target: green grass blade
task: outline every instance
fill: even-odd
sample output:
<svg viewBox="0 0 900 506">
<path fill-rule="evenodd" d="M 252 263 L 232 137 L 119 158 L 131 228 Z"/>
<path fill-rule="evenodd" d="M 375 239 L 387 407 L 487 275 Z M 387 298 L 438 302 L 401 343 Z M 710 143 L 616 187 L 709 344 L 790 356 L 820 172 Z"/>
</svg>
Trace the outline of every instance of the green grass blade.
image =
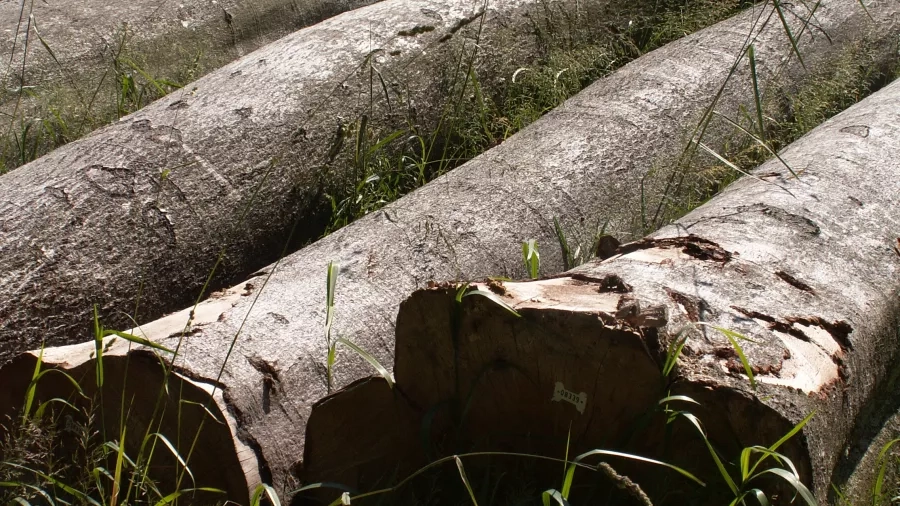
<svg viewBox="0 0 900 506">
<path fill-rule="evenodd" d="M 456 303 L 461 303 L 466 294 L 468 290 L 470 285 L 467 283 L 463 283 L 458 287 L 456 292 L 455 299 Z"/>
<path fill-rule="evenodd" d="M 814 497 L 807 487 L 793 474 L 781 468 L 771 468 L 763 471 L 755 476 L 760 476 L 764 474 L 773 474 L 780 477 L 791 485 L 806 503 L 809 506 L 818 506 L 818 504 Z"/>
<path fill-rule="evenodd" d="M 112 335 L 119 337 L 131 342 L 169 353 L 174 354 L 174 350 L 153 342 L 143 337 L 119 331 L 111 330 L 104 330 L 102 333 L 104 337 Z"/>
<path fill-rule="evenodd" d="M 35 419 L 42 419 L 45 410 L 48 406 L 54 403 L 58 403 L 68 407 L 77 412 L 78 410 L 73 404 L 64 399 L 60 398 L 53 398 L 44 402 L 39 405 L 35 412 Z"/>
<path fill-rule="evenodd" d="M 155 437 L 162 442 L 190 478 L 192 483 L 196 483 L 194 477 L 187 464 L 178 451 L 165 435 L 155 432 L 148 435 Z"/>
<path fill-rule="evenodd" d="M 584 453 L 579 456 L 572 462 L 579 463 L 586 458 L 591 456 L 598 455 L 613 456 L 660 466 L 673 470 L 704 487 L 705 483 L 691 473 L 677 466 L 660 461 L 632 454 L 608 450 L 595 449 Z"/>
<path fill-rule="evenodd" d="M 475 497 L 474 492 L 472 488 L 466 475 L 462 461 L 458 456 L 454 457 L 459 474 L 464 484 L 473 505 L 478 506 L 478 503 Z"/>
<path fill-rule="evenodd" d="M 783 444 L 795 435 L 813 418 L 816 413 L 817 412 L 813 411 L 802 420 L 795 425 L 792 429 L 775 443 L 769 447 L 769 450 L 775 451 Z"/>
<path fill-rule="evenodd" d="M 560 506 L 569 506 L 569 504 L 560 492 L 554 489 L 549 489 L 542 492 L 542 502 L 543 506 L 551 506 L 551 499 L 556 504 Z"/>
<path fill-rule="evenodd" d="M 795 179 L 799 179 L 799 176 L 787 162 L 762 139 L 755 136 L 745 128 L 726 116 L 714 111 L 714 114 L 723 119 L 748 136 L 755 142 L 762 147 L 783 164 Z"/>
<path fill-rule="evenodd" d="M 86 398 L 80 384 L 70 375 L 64 371 L 57 369 L 46 369 L 39 371 L 36 377 L 32 379 L 26 391 L 26 404 L 23 410 L 23 424 L 27 422 L 34 400 L 37 385 L 44 376 L 50 374 L 60 374 L 71 384 L 78 395 Z"/>
<path fill-rule="evenodd" d="M 739 491 L 737 486 L 725 467 L 718 454 L 708 439 L 700 421 L 695 415 L 685 412 L 681 412 L 680 414 L 692 423 L 700 434 L 707 447 L 709 452 L 712 457 L 721 476 L 735 496 L 739 495 Z"/>
<path fill-rule="evenodd" d="M 758 78 L 755 55 L 755 49 L 753 44 L 750 44 L 748 52 L 748 56 L 750 65 L 751 75 L 758 125 L 759 137 L 764 141 L 766 136 L 765 131 L 765 125 L 763 117 L 763 110 L 761 96 L 759 88 Z"/>
<path fill-rule="evenodd" d="M 568 464 L 571 439 L 571 421 L 567 434 L 567 438 L 564 459 L 564 474 L 562 490 L 563 497 L 567 500 L 571 488 L 574 476 L 574 466 Z"/>
<path fill-rule="evenodd" d="M 315 482 L 290 491 L 287 494 L 292 496 L 301 492 L 323 488 L 329 488 L 338 490 L 345 492 L 356 493 L 356 490 L 352 488 L 342 484 L 334 482 Z"/>
<path fill-rule="evenodd" d="M 25 400 L 25 404 L 23 412 L 23 418 L 22 422 L 23 426 L 27 423 L 34 400 L 38 380 L 41 376 L 41 369 L 43 353 L 44 350 L 42 345 L 37 358 L 30 383 L 26 391 Z"/>
<path fill-rule="evenodd" d="M 562 255 L 564 271 L 567 271 L 574 267 L 574 259 L 563 230 L 557 218 L 553 218 L 554 229 L 559 244 L 562 251 Z"/>
<path fill-rule="evenodd" d="M 489 299 L 500 306 L 511 314 L 516 317 L 522 316 L 514 309 L 501 299 L 494 293 L 489 291 L 478 289 L 473 289 L 465 292 L 462 298 L 475 295 L 481 296 Z"/>
<path fill-rule="evenodd" d="M 280 500 L 276 492 L 273 487 L 267 484 L 260 484 L 255 488 L 250 504 L 252 506 L 260 506 L 262 503 L 262 499 L 264 496 L 268 498 L 272 506 L 281 506 Z"/>
<path fill-rule="evenodd" d="M 163 506 L 172 503 L 182 495 L 188 492 L 202 491 L 220 494 L 225 494 L 226 492 L 220 489 L 208 487 L 199 487 L 195 488 L 191 488 L 179 490 L 164 497 L 154 504 L 157 506 Z M 272 501 L 273 506 L 280 506 L 280 502 Z M 255 503 L 251 502 L 251 505 L 258 506 L 259 502 Z"/>
<path fill-rule="evenodd" d="M 103 354 L 104 350 L 103 345 L 103 332 L 100 323 L 97 305 L 94 303 L 93 310 L 94 336 L 95 345 L 96 361 L 95 371 L 96 385 L 100 389 L 103 385 L 104 374 L 103 361 Z"/>
<path fill-rule="evenodd" d="M 336 358 L 336 348 L 335 343 L 328 347 L 326 359 L 327 383 L 327 389 L 329 393 L 331 392 L 333 380 L 333 368 Z"/>
<path fill-rule="evenodd" d="M 13 482 L 5 482 L 0 482 L 0 487 L 16 488 L 23 487 L 32 490 L 43 497 L 51 506 L 55 505 L 53 498 L 44 490 L 37 486 L 25 483 Z M 18 503 L 30 506 L 29 502 L 23 498 L 17 497 L 12 500 Z"/>
<path fill-rule="evenodd" d="M 882 498 L 884 482 L 888 459 L 886 457 L 888 452 L 894 444 L 900 442 L 900 438 L 898 438 L 890 441 L 884 445 L 880 451 L 877 459 L 878 471 L 873 489 L 873 505 L 879 504 Z"/>
<path fill-rule="evenodd" d="M 216 423 L 222 425 L 226 425 L 226 423 L 218 418 L 209 408 L 207 404 L 205 403 L 183 399 L 179 399 L 179 404 L 189 405 L 193 405 L 198 407 L 204 410 L 209 417 Z"/>
<path fill-rule="evenodd" d="M 725 165 L 735 171 L 746 176 L 748 176 L 761 182 L 775 186 L 781 189 L 790 195 L 796 196 L 786 188 L 770 181 L 767 181 L 738 167 L 711 148 L 702 142 L 698 142 L 698 146 Z"/>
<path fill-rule="evenodd" d="M 749 462 L 750 462 L 750 457 L 752 454 L 752 447 L 747 447 L 742 450 L 740 457 L 740 465 L 741 475 L 742 481 L 746 481 L 749 477 L 751 473 Z"/>
<path fill-rule="evenodd" d="M 338 273 L 338 264 L 332 261 L 330 261 L 327 268 L 326 316 L 326 327 L 330 327 L 332 322 L 335 293 Z"/>
<path fill-rule="evenodd" d="M 56 487 L 86 503 L 96 506 L 102 506 L 99 502 L 83 492 L 76 489 L 64 483 L 51 475 L 46 474 L 25 466 L 10 462 L 5 461 L 1 463 L 6 466 L 17 468 L 31 473 L 42 478 Z"/>
<path fill-rule="evenodd" d="M 798 47 L 796 39 L 785 16 L 782 6 L 782 0 L 772 0 L 772 2 L 784 29 L 785 33 L 789 38 L 792 48 L 803 68 L 806 69 L 806 66 Z"/>
<path fill-rule="evenodd" d="M 537 244 L 534 238 L 522 243 L 522 253 L 526 271 L 531 279 L 533 280 L 538 278 L 540 259 L 537 248 Z"/>
<path fill-rule="evenodd" d="M 762 506 L 769 506 L 770 504 L 764 492 L 760 489 L 754 488 L 748 492 L 751 493 L 757 498 L 758 503 Z"/>
<path fill-rule="evenodd" d="M 122 424 L 119 441 L 117 446 L 116 461 L 114 472 L 114 477 L 110 501 L 110 505 L 114 506 L 118 503 L 119 495 L 122 489 L 122 471 L 125 465 L 124 461 L 125 455 L 124 446 L 126 439 L 127 424 Z"/>
<path fill-rule="evenodd" d="M 746 337 L 739 333 L 720 327 L 708 324 L 702 322 L 698 322 L 698 325 L 705 325 L 718 331 L 724 335 L 730 342 L 733 348 L 737 354 L 746 373 L 753 389 L 756 389 L 756 383 L 751 366 L 743 350 L 737 340 L 743 340 L 751 342 L 757 342 Z"/>
<path fill-rule="evenodd" d="M 663 405 L 668 403 L 677 401 L 693 403 L 693 404 L 700 405 L 700 403 L 692 398 L 688 396 L 682 395 L 671 395 L 673 396 L 668 396 L 658 401 L 658 405 Z"/>
<path fill-rule="evenodd" d="M 668 377 L 676 365 L 679 358 L 688 339 L 687 331 L 694 327 L 690 326 L 681 330 L 673 343 L 669 346 L 662 372 L 664 378 Z"/>
<path fill-rule="evenodd" d="M 387 382 L 393 390 L 394 385 L 394 379 L 392 373 L 385 368 L 376 358 L 348 339 L 340 337 L 335 341 L 348 347 L 372 366 Z"/>
<path fill-rule="evenodd" d="M 564 477 L 562 493 L 564 499 L 568 499 L 569 494 L 570 494 L 575 472 L 576 466 L 574 465 L 569 465 Z"/>
</svg>

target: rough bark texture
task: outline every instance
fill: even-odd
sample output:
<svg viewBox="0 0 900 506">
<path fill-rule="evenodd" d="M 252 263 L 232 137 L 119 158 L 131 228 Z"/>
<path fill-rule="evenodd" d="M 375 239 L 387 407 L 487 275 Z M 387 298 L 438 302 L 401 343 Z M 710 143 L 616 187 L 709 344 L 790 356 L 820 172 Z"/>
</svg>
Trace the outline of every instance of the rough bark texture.
<svg viewBox="0 0 900 506">
<path fill-rule="evenodd" d="M 478 286 L 520 313 L 519 319 L 488 297 L 465 297 L 456 305 L 457 286 L 418 291 L 402 304 L 397 321 L 395 379 L 409 407 L 419 409 L 422 424 L 457 426 L 475 448 L 504 448 L 504 443 L 555 454 L 571 429 L 572 453 L 599 447 L 630 451 L 671 461 L 712 480 L 717 474 L 702 442 L 691 437 L 687 422 L 673 435 L 679 450 L 668 455 L 661 453 L 665 414 L 638 432 L 643 416 L 667 395 L 688 395 L 701 405 L 671 403 L 699 415 L 710 438 L 728 459 L 736 461 L 742 447 L 773 444 L 810 413 L 817 413 L 800 434 L 781 448 L 822 503 L 830 496 L 832 480 L 842 486 L 860 455 L 850 453 L 856 444 L 868 449 L 895 395 L 900 315 L 900 257 L 898 253 L 900 202 L 900 82 L 896 82 L 819 127 L 780 153 L 786 162 L 803 173 L 797 181 L 777 159 L 766 163 L 701 207 L 645 239 L 621 246 L 612 258 L 587 263 L 556 278 L 524 283 L 490 283 Z M 306 479 L 375 479 L 407 462 L 377 459 L 378 454 L 355 454 L 369 466 L 356 475 L 320 454 L 340 454 L 358 446 L 353 435 L 324 431 L 320 419 L 353 418 L 357 410 L 379 412 L 357 396 L 353 405 L 342 402 L 340 392 L 314 407 L 307 430 Z M 669 348 L 684 335 L 688 340 L 674 372 L 666 381 L 660 373 Z M 758 386 L 754 389 L 728 336 L 710 326 L 736 331 L 750 340 L 739 341 Z M 415 447 L 419 433 L 396 441 L 397 448 Z M 649 482 L 644 490 L 666 493 Z M 786 504 L 793 494 L 784 491 L 779 495 Z"/>
<path fill-rule="evenodd" d="M 334 334 L 348 337 L 391 367 L 394 348 L 394 322 L 400 300 L 430 279 L 469 279 L 495 275 L 519 276 L 521 241 L 536 238 L 541 245 L 545 272 L 560 272 L 564 263 L 551 245 L 556 241 L 551 221 L 558 216 L 568 229 L 583 233 L 608 219 L 615 230 L 628 230 L 639 214 L 640 180 L 654 164 L 676 157 L 683 146 L 681 133 L 703 112 L 720 87 L 760 12 L 749 12 L 645 56 L 598 83 L 503 144 L 415 192 L 267 268 L 228 295 L 200 304 L 176 365 L 198 378 L 216 378 L 232 339 L 238 339 L 221 379 L 244 441 L 252 441 L 279 491 L 292 489 L 296 474 L 303 474 L 302 456 L 306 423 L 312 404 L 326 395 L 324 326 L 325 267 L 330 259 L 339 263 Z M 818 25 L 830 35 L 831 43 L 817 31 L 814 38 L 803 37 L 807 67 L 827 63 L 825 53 L 868 34 L 877 38 L 894 33 L 895 5 L 869 6 L 874 23 L 853 2 L 822 2 L 817 14 Z M 770 23 L 755 39 L 759 71 L 765 80 L 791 51 L 778 23 Z M 745 65 L 740 66 L 734 85 L 726 88 L 718 109 L 729 112 L 752 102 Z M 371 369 L 350 351 L 340 347 L 335 372 L 337 387 L 367 375 Z M 169 139 L 139 115 L 119 127 L 137 138 Z M 121 263 L 136 262 L 118 231 L 103 255 L 122 255 Z M 260 216 L 247 222 L 259 227 L 264 213 L 278 207 L 273 194 L 261 199 Z M 177 280 L 186 257 L 175 255 L 162 271 Z M 248 74 L 260 64 L 254 59 L 241 61 L 224 70 Z M 232 195 L 197 187 L 198 195 L 204 189 L 209 208 Z M 171 342 L 177 335 L 144 329 L 146 336 Z M 232 135 L 231 128 L 213 128 L 209 142 Z M 803 79 L 798 64 L 788 61 L 785 72 Z M 115 172 L 94 168 L 93 176 L 114 178 Z M 253 110 L 252 117 L 265 118 L 278 112 Z M 171 317 L 187 322 L 189 309 Z M 216 224 L 210 219 L 192 224 L 212 228 Z M 37 339 L 52 335 L 37 330 L 31 335 Z M 648 192 L 664 183 L 659 181 L 644 186 Z M 173 153 L 186 144 L 174 143 Z M 215 106 L 231 109 L 233 102 Z M 248 224 L 248 238 L 256 231 Z M 85 261 L 103 262 L 85 255 Z M 173 226 L 188 226 L 183 219 Z M 195 243 L 185 240 L 184 250 Z"/>
<path fill-rule="evenodd" d="M 890 377 L 878 386 L 873 400 L 865 406 L 857 418 L 858 422 L 854 428 L 852 437 L 846 443 L 836 466 L 832 481 L 838 490 L 829 490 L 829 504 L 840 504 L 838 492 L 846 498 L 861 498 L 860 502 L 866 502 L 878 506 L 886 506 L 892 503 L 892 499 L 900 493 L 900 467 L 897 460 L 900 455 L 900 441 L 895 440 L 900 437 L 900 364 L 895 363 L 890 369 Z M 885 472 L 880 495 L 876 495 L 876 482 L 880 472 Z M 900 328 L 898 326 L 896 339 L 900 342 Z M 900 238 L 898 238 L 898 258 L 900 258 Z"/>
<path fill-rule="evenodd" d="M 185 66 L 198 57 L 194 64 L 208 71 L 299 29 L 342 12 L 370 4 L 376 0 L 305 0 L 298 3 L 286 0 L 221 0 L 217 2 L 155 0 L 143 2 L 116 0 L 63 1 L 50 2 L 12 1 L 0 3 L 0 52 L 4 57 L 0 71 L 6 89 L 15 89 L 18 85 L 43 87 L 72 78 L 88 95 L 119 48 L 124 27 L 129 28 L 128 43 L 131 54 L 141 53 L 160 65 L 171 64 L 173 59 L 185 60 Z M 38 33 L 54 53 L 48 53 L 38 39 Z M 8 93 L 4 101 L 15 97 L 16 93 Z"/>
<path fill-rule="evenodd" d="M 5 324 L 0 331 L 0 363 L 14 352 L 36 347 L 39 334 L 53 344 L 83 341 L 94 303 L 110 326 L 130 325 L 122 315 L 137 312 L 137 321 L 147 321 L 185 306 L 197 297 L 220 252 L 224 254 L 212 282 L 213 287 L 235 282 L 276 259 L 296 222 L 295 246 L 322 233 L 323 184 L 353 177 L 351 126 L 367 115 L 369 128 L 381 136 L 410 126 L 428 133 L 445 111 L 447 88 L 464 73 L 474 45 L 471 40 L 480 33 L 475 71 L 501 79 L 497 69 L 528 64 L 540 53 L 540 40 L 531 30 L 545 15 L 538 0 L 492 1 L 485 16 L 479 16 L 482 0 L 414 1 L 392 0 L 347 13 L 298 32 L 234 62 L 124 119 L 0 178 L 0 318 Z M 606 13 L 622 2 L 562 2 L 557 8 L 582 8 L 582 20 L 610 20 Z M 558 16 L 548 26 L 567 21 Z"/>
</svg>

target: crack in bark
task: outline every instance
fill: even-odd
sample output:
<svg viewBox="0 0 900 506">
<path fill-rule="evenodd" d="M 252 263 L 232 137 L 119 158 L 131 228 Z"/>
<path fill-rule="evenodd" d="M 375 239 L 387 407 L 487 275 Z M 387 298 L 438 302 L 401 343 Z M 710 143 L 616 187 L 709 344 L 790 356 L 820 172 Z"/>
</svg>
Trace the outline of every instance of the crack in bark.
<svg viewBox="0 0 900 506">
<path fill-rule="evenodd" d="M 736 311 L 750 318 L 764 321 L 768 323 L 768 329 L 785 333 L 806 342 L 811 342 L 810 338 L 800 329 L 794 326 L 797 324 L 820 327 L 831 335 L 840 348 L 840 353 L 829 354 L 830 358 L 838 367 L 842 379 L 846 381 L 850 374 L 849 369 L 844 362 L 843 355 L 848 350 L 852 350 L 853 346 L 849 336 L 854 330 L 848 322 L 841 320 L 830 322 L 818 316 L 807 317 L 797 316 L 790 316 L 781 321 L 771 316 L 756 311 L 752 311 L 736 306 L 730 306 Z"/>
<path fill-rule="evenodd" d="M 787 273 L 783 271 L 776 271 L 775 275 L 784 281 L 798 289 L 810 293 L 815 293 L 812 287 Z"/>
<path fill-rule="evenodd" d="M 854 331 L 852 327 L 848 322 L 841 320 L 829 322 L 820 317 L 814 316 L 812 317 L 787 317 L 786 319 L 789 323 L 793 324 L 797 323 L 809 326 L 819 326 L 825 330 L 836 340 L 843 350 L 853 350 L 853 345 L 849 338 L 850 334 Z"/>
<path fill-rule="evenodd" d="M 712 241 L 690 233 L 688 236 L 680 237 L 655 239 L 651 238 L 625 244 L 616 249 L 616 254 L 623 255 L 641 250 L 655 248 L 663 249 L 682 248 L 682 252 L 697 259 L 726 263 L 732 259 L 733 254 Z"/>
<path fill-rule="evenodd" d="M 222 393 L 222 397 L 229 415 L 234 421 L 236 429 L 234 437 L 239 440 L 251 450 L 255 456 L 257 467 L 262 483 L 272 483 L 272 473 L 263 453 L 262 447 L 253 435 L 245 427 L 248 423 L 247 417 L 232 398 L 228 389 L 223 386 L 220 389 Z"/>
<path fill-rule="evenodd" d="M 732 305 L 731 308 L 749 318 L 764 321 L 768 323 L 768 329 L 788 334 L 801 340 L 807 342 L 811 342 L 809 337 L 801 330 L 793 326 L 792 323 L 780 321 L 773 317 L 757 311 L 753 311 Z"/>
</svg>

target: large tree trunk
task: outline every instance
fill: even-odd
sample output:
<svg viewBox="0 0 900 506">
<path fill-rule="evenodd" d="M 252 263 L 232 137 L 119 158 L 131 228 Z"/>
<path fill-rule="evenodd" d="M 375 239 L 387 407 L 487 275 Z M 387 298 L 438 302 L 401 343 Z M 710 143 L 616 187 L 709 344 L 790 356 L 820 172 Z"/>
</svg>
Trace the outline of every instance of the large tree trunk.
<svg viewBox="0 0 900 506">
<path fill-rule="evenodd" d="M 285 38 L 232 63 L 132 115 L 0 178 L 0 322 L 1 363 L 15 352 L 36 347 L 42 338 L 53 344 L 83 341 L 94 303 L 111 326 L 130 325 L 124 313 L 146 322 L 187 305 L 196 298 L 214 266 L 213 289 L 238 280 L 276 259 L 294 223 L 300 223 L 293 239 L 295 246 L 322 234 L 325 184 L 352 179 L 353 140 L 345 139 L 364 116 L 374 136 L 410 127 L 430 132 L 444 113 L 446 87 L 468 75 L 457 64 L 474 54 L 472 38 L 480 37 L 475 72 L 505 71 L 509 66 L 530 64 L 540 53 L 531 23 L 543 20 L 540 0 L 492 2 L 482 20 L 482 0 L 456 0 L 444 2 L 390 0 L 338 16 Z M 575 3 L 597 17 L 581 16 L 586 29 L 623 1 L 561 2 L 560 8 L 574 8 Z M 549 24 L 565 33 L 562 19 Z"/>
<path fill-rule="evenodd" d="M 27 0 L 0 2 L 0 98 L 0 115 L 3 125 L 0 141 L 0 175 L 69 142 L 81 138 L 168 93 L 264 45 L 326 18 L 371 3 L 376 0 L 314 0 L 299 2 L 284 0 L 265 0 L 181 1 L 155 0 L 136 2 L 124 0 L 64 0 L 49 2 Z"/>
<path fill-rule="evenodd" d="M 126 54 L 135 61 L 144 61 L 147 56 L 154 66 L 143 70 L 156 74 L 157 67 L 172 68 L 175 60 L 183 61 L 184 67 L 195 65 L 202 69 L 211 70 L 301 28 L 335 15 L 371 3 L 376 0 L 315 0 L 298 3 L 287 0 L 221 0 L 217 2 L 194 0 L 175 2 L 160 0 L 137 2 L 122 0 L 93 0 L 34 2 L 0 2 L 0 54 L 4 55 L 0 68 L 5 90 L 15 90 L 18 86 L 39 87 L 45 90 L 62 81 L 67 85 L 76 84 L 88 95 L 100 79 L 104 69 L 110 66 L 121 40 L 125 26 L 129 30 Z M 16 97 L 15 92 L 2 96 L 4 102 Z M 47 51 L 40 39 L 53 51 Z"/>
<path fill-rule="evenodd" d="M 755 32 L 756 9 L 645 56 L 595 85 L 499 146 L 419 190 L 292 255 L 226 293 L 135 331 L 170 344 L 182 334 L 174 331 L 193 318 L 175 365 L 193 378 L 220 379 L 243 441 L 251 442 L 279 490 L 292 488 L 303 451 L 306 422 L 312 404 L 326 395 L 323 276 L 329 259 L 340 264 L 333 335 L 348 336 L 390 368 L 394 349 L 394 322 L 400 300 L 431 279 L 468 279 L 494 275 L 519 276 L 521 241 L 534 238 L 541 244 L 545 272 L 563 271 L 562 254 L 547 246 L 556 242 L 552 221 L 558 216 L 567 228 L 582 233 L 607 220 L 615 230 L 627 230 L 638 220 L 642 179 L 653 165 L 677 157 L 683 147 L 681 133 L 697 120 L 719 90 L 749 34 L 754 32 L 759 74 L 768 77 L 791 51 L 789 42 L 775 22 Z M 874 22 L 855 4 L 822 1 L 816 22 L 831 37 L 802 38 L 807 66 L 828 65 L 827 52 L 870 35 L 876 39 L 895 33 L 889 19 L 900 7 L 869 6 Z M 736 80 L 724 90 L 718 109 L 730 113 L 753 102 L 745 60 L 738 68 Z M 335 367 L 335 385 L 345 385 L 370 373 L 370 367 L 352 353 L 341 349 Z M 658 194 L 665 181 L 647 179 L 644 194 Z M 783 71 L 802 80 L 799 64 L 790 61 Z M 118 248 L 118 241 L 104 255 L 134 255 L 133 250 Z M 174 259 L 167 266 L 173 278 L 183 275 Z M 32 335 L 37 341 L 52 334 L 36 331 Z M 259 213 L 274 207 L 274 194 Z M 228 351 L 229 360 L 220 378 L 219 372 Z M 34 353 L 19 359 L 34 362 Z"/>
<path fill-rule="evenodd" d="M 666 415 L 656 403 L 668 395 L 687 395 L 701 405 L 671 401 L 672 408 L 690 410 L 703 422 L 709 438 L 728 461 L 736 463 L 743 447 L 774 444 L 810 413 L 816 414 L 804 429 L 779 451 L 789 456 L 823 505 L 829 495 L 842 460 L 851 460 L 850 451 L 877 420 L 871 416 L 897 403 L 882 404 L 896 383 L 900 318 L 900 223 L 900 81 L 895 83 L 820 126 L 781 153 L 783 160 L 802 173 L 796 180 L 779 160 L 769 161 L 701 207 L 645 239 L 620 246 L 612 258 L 593 261 L 555 278 L 531 282 L 475 284 L 492 297 L 464 297 L 457 303 L 458 286 L 419 290 L 402 304 L 397 321 L 395 378 L 405 404 L 374 406 L 364 400 L 388 396 L 385 382 L 369 381 L 328 398 L 313 408 L 308 427 L 305 476 L 309 481 L 375 479 L 396 468 L 419 464 L 408 460 L 421 434 L 406 427 L 456 427 L 474 447 L 497 449 L 512 444 L 517 450 L 559 455 L 571 430 L 571 455 L 599 447 L 667 459 L 711 481 L 708 491 L 725 490 L 705 446 L 687 420 L 678 419 L 673 437 L 678 451 L 663 453 Z M 327 424 L 359 416 L 401 420 L 398 431 L 341 431 Z M 682 337 L 688 339 L 672 374 L 661 374 L 669 352 Z M 402 460 L 357 450 L 373 445 L 401 448 Z M 351 450 L 362 467 L 347 469 L 335 457 Z M 645 482 L 645 491 L 665 493 L 658 480 Z M 737 348 L 719 328 L 742 335 Z M 642 416 L 656 409 L 656 419 L 642 427 Z M 517 310 L 518 318 L 497 302 Z M 781 493 L 783 503 L 794 494 Z"/>
</svg>

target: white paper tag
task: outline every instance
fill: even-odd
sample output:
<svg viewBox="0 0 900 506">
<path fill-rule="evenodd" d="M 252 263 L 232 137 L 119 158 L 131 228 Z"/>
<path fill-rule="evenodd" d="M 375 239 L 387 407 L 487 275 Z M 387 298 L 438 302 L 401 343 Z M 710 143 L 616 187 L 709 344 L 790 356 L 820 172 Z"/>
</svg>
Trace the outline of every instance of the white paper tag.
<svg viewBox="0 0 900 506">
<path fill-rule="evenodd" d="M 586 407 L 587 395 L 585 392 L 576 393 L 566 390 L 562 382 L 556 382 L 554 391 L 552 401 L 565 401 L 574 405 L 579 413 L 583 414 Z"/>
</svg>

